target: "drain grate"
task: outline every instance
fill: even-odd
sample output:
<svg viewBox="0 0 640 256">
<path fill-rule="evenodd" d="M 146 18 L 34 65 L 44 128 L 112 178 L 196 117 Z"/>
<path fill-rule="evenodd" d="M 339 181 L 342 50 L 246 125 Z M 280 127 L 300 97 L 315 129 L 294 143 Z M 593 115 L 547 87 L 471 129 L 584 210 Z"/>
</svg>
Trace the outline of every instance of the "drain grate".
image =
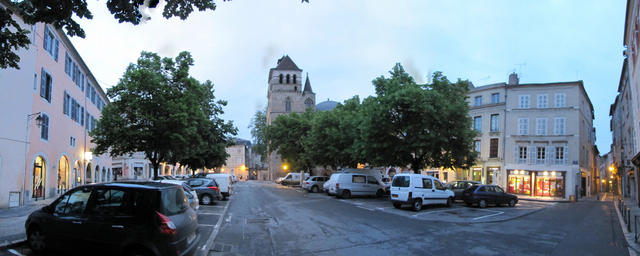
<svg viewBox="0 0 640 256">
<path fill-rule="evenodd" d="M 231 246 L 226 244 L 225 244 L 218 243 L 214 244 L 213 249 L 211 249 L 211 251 L 218 252 L 230 252 L 231 250 Z"/>
<path fill-rule="evenodd" d="M 270 220 L 270 218 L 250 218 L 252 219 L 247 219 L 247 223 L 268 223 Z"/>
</svg>

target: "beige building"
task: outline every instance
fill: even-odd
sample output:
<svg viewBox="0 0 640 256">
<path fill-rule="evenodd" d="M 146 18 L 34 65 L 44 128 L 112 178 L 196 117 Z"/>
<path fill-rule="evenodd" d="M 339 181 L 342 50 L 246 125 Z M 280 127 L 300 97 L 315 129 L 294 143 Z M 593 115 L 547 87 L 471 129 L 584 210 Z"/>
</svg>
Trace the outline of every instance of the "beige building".
<svg viewBox="0 0 640 256">
<path fill-rule="evenodd" d="M 490 184 L 495 184 L 505 187 L 508 192 L 527 196 L 568 198 L 577 194 L 586 195 L 590 194 L 592 178 L 598 169 L 595 162 L 595 130 L 593 126 L 593 108 L 584 88 L 582 81 L 558 83 L 528 84 L 520 84 L 516 74 L 510 74 L 509 83 L 494 84 L 472 88 L 469 93 L 470 115 L 473 120 L 473 128 L 481 133 L 475 138 L 474 149 L 479 152 L 478 162 L 461 178 L 475 180 Z"/>
<path fill-rule="evenodd" d="M 242 180 L 246 180 L 249 175 L 250 157 L 250 142 L 246 140 L 238 139 L 234 139 L 235 144 L 226 148 L 226 151 L 229 155 L 224 166 L 221 167 L 220 171 L 223 173 L 233 174 L 237 177 Z"/>
<path fill-rule="evenodd" d="M 278 60 L 276 67 L 271 69 L 269 73 L 268 82 L 269 86 L 268 91 L 268 103 L 266 117 L 268 126 L 278 115 L 292 113 L 302 113 L 308 108 L 315 109 L 315 93 L 312 91 L 308 75 L 303 88 L 302 79 L 302 70 L 292 61 L 290 57 L 285 55 Z M 274 179 L 278 177 L 283 176 L 286 172 L 283 167 L 281 158 L 275 151 L 267 159 L 269 179 Z"/>
</svg>

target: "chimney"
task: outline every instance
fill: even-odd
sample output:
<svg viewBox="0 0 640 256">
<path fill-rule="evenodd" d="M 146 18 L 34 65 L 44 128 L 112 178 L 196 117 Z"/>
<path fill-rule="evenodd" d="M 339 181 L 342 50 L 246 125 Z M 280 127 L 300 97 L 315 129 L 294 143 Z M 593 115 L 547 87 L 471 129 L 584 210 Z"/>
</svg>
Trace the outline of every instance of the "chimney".
<svg viewBox="0 0 640 256">
<path fill-rule="evenodd" d="M 514 72 L 509 75 L 508 85 L 517 85 L 519 84 L 519 80 L 518 75 Z"/>
</svg>

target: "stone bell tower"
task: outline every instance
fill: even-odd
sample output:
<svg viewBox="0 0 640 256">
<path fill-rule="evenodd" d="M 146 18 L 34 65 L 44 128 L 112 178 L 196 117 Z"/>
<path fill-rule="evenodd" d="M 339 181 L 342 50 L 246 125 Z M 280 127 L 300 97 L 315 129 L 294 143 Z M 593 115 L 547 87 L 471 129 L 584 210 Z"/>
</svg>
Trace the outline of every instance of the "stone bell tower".
<svg viewBox="0 0 640 256">
<path fill-rule="evenodd" d="M 308 107 L 315 110 L 315 93 L 312 91 L 308 75 L 303 86 L 302 82 L 302 70 L 293 62 L 289 56 L 285 55 L 277 61 L 277 66 L 269 70 L 268 85 L 268 104 L 266 113 L 267 125 L 269 125 L 278 115 L 292 113 L 304 113 Z M 284 175 L 288 172 L 295 172 L 299 170 L 290 170 L 284 171 L 281 157 L 275 151 L 269 155 L 267 160 L 270 179 L 275 179 Z"/>
</svg>

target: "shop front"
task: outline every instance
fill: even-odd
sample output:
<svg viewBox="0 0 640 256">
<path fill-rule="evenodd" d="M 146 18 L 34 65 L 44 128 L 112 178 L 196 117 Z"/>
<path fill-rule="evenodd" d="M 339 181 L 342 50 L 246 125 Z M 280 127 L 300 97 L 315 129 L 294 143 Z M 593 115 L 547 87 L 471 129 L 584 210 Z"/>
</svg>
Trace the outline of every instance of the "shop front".
<svg viewBox="0 0 640 256">
<path fill-rule="evenodd" d="M 565 198 L 565 188 L 566 172 L 562 171 L 542 171 L 520 170 L 508 170 L 508 187 L 507 191 L 510 193 L 524 195 L 540 197 L 558 197 Z"/>
</svg>

